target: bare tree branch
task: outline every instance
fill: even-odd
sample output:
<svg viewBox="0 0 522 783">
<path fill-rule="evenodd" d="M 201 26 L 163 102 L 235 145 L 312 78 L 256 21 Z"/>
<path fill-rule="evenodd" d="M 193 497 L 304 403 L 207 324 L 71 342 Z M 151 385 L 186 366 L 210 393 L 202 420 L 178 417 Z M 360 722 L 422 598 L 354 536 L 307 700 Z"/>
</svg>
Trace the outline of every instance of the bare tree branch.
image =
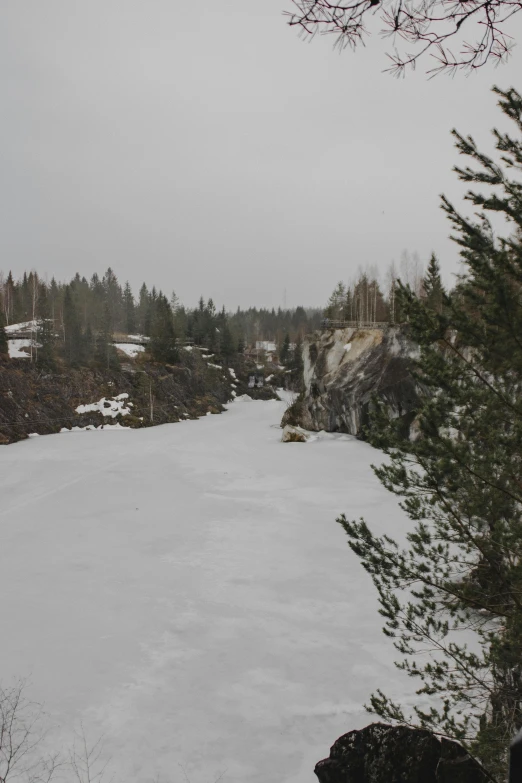
<svg viewBox="0 0 522 783">
<path fill-rule="evenodd" d="M 461 68 L 470 72 L 490 62 L 497 65 L 507 59 L 514 43 L 506 28 L 511 17 L 522 9 L 522 0 L 347 0 L 337 3 L 327 0 L 291 0 L 297 10 L 285 13 L 291 26 L 298 27 L 304 37 L 312 37 L 318 34 L 335 36 L 334 46 L 339 49 L 349 48 L 354 49 L 364 42 L 369 33 L 366 27 L 376 16 L 378 8 L 383 26 L 379 31 L 382 37 L 392 37 L 394 46 L 393 53 L 387 55 L 392 62 L 387 71 L 397 76 L 403 75 L 408 67 L 415 68 L 417 61 L 427 53 L 434 59 L 434 65 L 426 71 L 432 76 L 444 71 L 452 75 Z M 476 28 L 476 40 L 472 43 L 462 40 L 462 28 L 473 23 Z M 409 45 L 417 45 L 414 52 L 400 52 L 397 47 L 398 38 Z M 455 55 L 448 46 L 451 38 L 460 41 L 460 51 Z"/>
<path fill-rule="evenodd" d="M 0 687 L 0 783 L 5 783 L 12 780 L 23 780 L 27 783 L 49 783 L 57 770 L 62 764 L 59 754 L 44 757 L 37 752 L 46 734 L 42 721 L 44 714 L 41 705 L 30 701 L 25 697 L 26 681 L 20 680 L 10 687 Z"/>
</svg>

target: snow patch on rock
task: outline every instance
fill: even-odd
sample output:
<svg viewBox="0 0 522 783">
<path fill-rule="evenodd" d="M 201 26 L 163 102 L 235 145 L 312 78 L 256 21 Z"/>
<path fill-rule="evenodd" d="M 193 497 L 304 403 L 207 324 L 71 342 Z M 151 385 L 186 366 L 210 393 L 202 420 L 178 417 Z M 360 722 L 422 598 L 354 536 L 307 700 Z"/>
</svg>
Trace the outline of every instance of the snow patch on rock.
<svg viewBox="0 0 522 783">
<path fill-rule="evenodd" d="M 114 346 L 120 351 L 130 358 L 134 358 L 140 353 L 146 351 L 143 345 L 136 344 L 122 343 L 114 343 Z"/>
<path fill-rule="evenodd" d="M 30 353 L 29 353 L 32 343 L 31 339 L 12 339 L 8 341 L 8 350 L 10 359 L 17 358 L 23 358 L 25 359 L 30 358 Z M 26 350 L 21 350 L 25 348 Z"/>
<path fill-rule="evenodd" d="M 33 330 L 38 328 L 38 321 L 28 321 L 9 325 L 4 327 L 4 329 L 7 335 L 12 334 L 18 333 L 16 332 Z"/>
<path fill-rule="evenodd" d="M 84 404 L 80 405 L 76 408 L 76 412 L 80 414 L 92 412 L 100 412 L 103 416 L 113 418 L 119 415 L 125 416 L 131 413 L 132 402 L 126 402 L 129 395 L 125 392 L 111 399 L 103 398 L 97 402 L 89 404 Z"/>
</svg>

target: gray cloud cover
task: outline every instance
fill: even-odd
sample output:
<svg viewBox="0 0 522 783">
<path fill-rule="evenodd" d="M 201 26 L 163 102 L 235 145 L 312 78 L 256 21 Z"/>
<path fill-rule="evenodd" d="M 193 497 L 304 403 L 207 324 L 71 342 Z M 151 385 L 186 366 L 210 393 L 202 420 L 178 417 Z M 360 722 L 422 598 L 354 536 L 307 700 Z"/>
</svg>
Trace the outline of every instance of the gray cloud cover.
<svg viewBox="0 0 522 783">
<path fill-rule="evenodd" d="M 522 59 L 517 48 L 507 66 L 485 68 L 470 77 L 428 79 L 419 71 L 399 81 L 384 73 L 386 44 L 374 36 L 367 48 L 338 55 L 325 38 L 306 45 L 281 17 L 290 0 L 231 0 L 182 3 L 177 0 L 4 0 L 0 8 L 2 121 L 0 129 L 1 203 L 0 268 L 17 274 L 32 267 L 61 279 L 113 267 L 121 281 L 128 278 L 135 289 L 145 279 L 193 304 L 201 293 L 220 304 L 280 306 L 286 287 L 288 304 L 322 305 L 338 278 L 348 279 L 361 263 L 384 267 L 406 248 L 426 259 L 432 249 L 439 253 L 446 277 L 457 270 L 457 250 L 447 238 L 449 227 L 437 204 L 440 191 L 457 200 L 464 191 L 450 171 L 458 158 L 448 131 L 454 126 L 491 148 L 489 129 L 500 120 L 490 85 L 521 87 Z M 512 32 L 522 40 L 522 22 L 515 17 Z"/>
</svg>

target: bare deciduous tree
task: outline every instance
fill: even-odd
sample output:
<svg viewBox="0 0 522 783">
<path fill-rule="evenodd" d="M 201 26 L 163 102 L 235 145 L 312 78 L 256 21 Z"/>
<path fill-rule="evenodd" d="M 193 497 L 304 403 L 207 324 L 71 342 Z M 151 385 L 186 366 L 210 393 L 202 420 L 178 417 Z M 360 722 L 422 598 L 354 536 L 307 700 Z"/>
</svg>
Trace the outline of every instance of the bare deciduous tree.
<svg viewBox="0 0 522 783">
<path fill-rule="evenodd" d="M 0 687 L 0 783 L 16 781 L 25 781 L 25 783 L 49 783 L 61 763 L 58 754 L 45 756 L 38 751 L 45 736 L 42 719 L 44 715 L 41 705 L 30 701 L 25 696 L 26 681 L 20 680 L 10 687 Z"/>
<path fill-rule="evenodd" d="M 75 734 L 75 741 L 69 753 L 69 763 L 77 783 L 100 783 L 106 779 L 106 775 L 107 769 L 110 759 L 103 759 L 103 739 L 101 736 L 92 746 L 88 743 L 83 725 L 81 725 L 81 730 Z"/>
</svg>

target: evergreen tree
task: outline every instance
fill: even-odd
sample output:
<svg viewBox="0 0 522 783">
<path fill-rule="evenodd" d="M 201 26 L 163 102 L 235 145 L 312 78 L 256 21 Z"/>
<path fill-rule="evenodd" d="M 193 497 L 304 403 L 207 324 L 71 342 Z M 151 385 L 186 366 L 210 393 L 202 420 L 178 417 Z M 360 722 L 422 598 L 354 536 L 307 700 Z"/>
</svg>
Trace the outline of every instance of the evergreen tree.
<svg viewBox="0 0 522 783">
<path fill-rule="evenodd" d="M 150 336 L 150 325 L 151 321 L 150 312 L 150 296 L 146 285 L 144 282 L 139 293 L 138 316 L 138 325 L 140 332 L 144 335 Z"/>
<path fill-rule="evenodd" d="M 106 298 L 106 292 L 103 284 L 96 273 L 91 278 L 89 289 L 90 297 L 89 295 L 90 304 L 86 327 L 89 323 L 96 333 L 104 317 Z"/>
<path fill-rule="evenodd" d="M 187 333 L 188 322 L 188 318 L 186 310 L 184 306 L 180 304 L 178 304 L 173 314 L 174 329 L 177 335 L 181 338 L 185 337 Z"/>
<path fill-rule="evenodd" d="M 206 346 L 210 353 L 219 353 L 221 346 L 220 333 L 218 328 L 212 325 L 208 325 L 206 332 L 206 336 L 204 341 Z"/>
<path fill-rule="evenodd" d="M 173 290 L 171 294 L 170 304 L 173 315 L 175 315 L 177 312 L 181 305 L 179 298 L 177 295 L 174 290 Z"/>
<path fill-rule="evenodd" d="M 58 323 L 58 317 L 60 294 L 59 288 L 54 277 L 52 277 L 48 292 L 49 317 L 51 318 L 53 327 L 56 327 Z"/>
<path fill-rule="evenodd" d="M 152 331 L 150 343 L 150 350 L 153 360 L 164 363 L 174 363 L 179 361 L 179 351 L 176 342 L 172 313 L 170 305 L 166 297 L 160 293 L 156 299 L 154 306 L 154 312 L 152 324 Z"/>
<path fill-rule="evenodd" d="M 8 355 L 8 344 L 7 337 L 4 326 L 4 317 L 2 312 L 0 310 L 0 356 L 4 356 Z"/>
<path fill-rule="evenodd" d="M 442 205 L 452 223 L 467 271 L 441 313 L 427 306 L 409 287 L 401 287 L 401 298 L 413 335 L 422 348 L 415 372 L 426 393 L 418 413 L 418 438 L 404 441 L 383 407 L 376 403 L 370 433 L 372 442 L 390 455 L 390 461 L 375 471 L 386 488 L 403 498 L 402 506 L 415 524 L 404 548 L 387 536 L 375 536 L 364 522 L 340 518 L 351 547 L 371 575 L 378 592 L 386 632 L 404 659 L 397 665 L 420 684 L 418 694 L 427 700 L 409 711 L 379 691 L 371 697 L 371 709 L 384 718 L 417 725 L 459 740 L 481 759 L 492 781 L 500 783 L 506 778 L 508 743 L 522 724 L 522 341 L 522 185 L 507 175 L 522 165 L 522 140 L 493 131 L 506 168 L 479 152 L 472 138 L 454 133 L 458 150 L 480 168 L 456 168 L 461 181 L 488 184 L 494 192 L 486 195 L 472 192 L 466 196 L 478 210 L 476 220 L 461 216 L 444 196 Z M 522 97 L 513 88 L 505 92 L 495 88 L 501 108 L 522 133 Z M 497 238 L 486 213 L 502 214 L 514 234 Z M 473 630 L 479 645 L 468 647 L 461 637 Z"/>
<path fill-rule="evenodd" d="M 158 295 L 155 287 L 153 287 L 148 295 L 148 304 L 145 316 L 144 323 L 144 334 L 148 336 L 152 336 L 153 326 L 154 319 L 156 310 L 156 303 Z"/>
<path fill-rule="evenodd" d="M 83 360 L 85 364 L 90 365 L 93 361 L 95 357 L 95 340 L 93 331 L 89 322 L 83 336 L 83 347 L 82 352 L 83 356 Z"/>
<path fill-rule="evenodd" d="M 346 299 L 346 288 L 343 282 L 340 281 L 332 293 L 324 312 L 325 317 L 334 320 L 341 320 L 344 316 L 344 310 Z"/>
<path fill-rule="evenodd" d="M 5 323 L 8 325 L 14 322 L 15 287 L 12 272 L 9 271 L 4 287 L 4 309 Z"/>
<path fill-rule="evenodd" d="M 113 320 L 112 311 L 109 303 L 107 300 L 104 305 L 103 312 L 96 337 L 95 346 L 95 358 L 101 366 L 107 369 L 115 369 L 119 367 L 119 361 L 116 349 L 113 344 Z M 83 341 L 84 351 L 87 343 Z"/>
<path fill-rule="evenodd" d="M 76 306 L 72 294 L 70 284 L 65 289 L 63 305 L 63 323 L 64 345 L 64 358 L 66 362 L 72 366 L 79 365 L 81 358 L 81 331 Z"/>
<path fill-rule="evenodd" d="M 40 295 L 39 305 L 40 311 L 40 321 L 38 333 L 38 341 L 40 345 L 36 359 L 38 365 L 43 367 L 52 368 L 55 366 L 54 344 L 55 340 L 54 324 L 51 315 L 51 308 L 50 295 L 44 286 Z"/>
<path fill-rule="evenodd" d="M 234 355 L 235 351 L 235 347 L 233 337 L 230 329 L 226 321 L 223 327 L 222 326 L 220 353 L 224 360 L 227 361 Z"/>
<path fill-rule="evenodd" d="M 29 287 L 29 278 L 26 271 L 24 274 L 21 283 L 18 287 L 18 297 L 16 317 L 16 321 L 26 322 L 30 319 L 31 309 L 31 299 Z"/>
<path fill-rule="evenodd" d="M 285 336 L 282 348 L 281 347 L 280 357 L 279 357 L 282 364 L 285 365 L 288 361 L 290 357 L 290 337 L 288 333 Z"/>
<path fill-rule="evenodd" d="M 425 300 L 426 306 L 438 313 L 442 313 L 443 301 L 445 293 L 440 274 L 440 267 L 437 259 L 435 253 L 432 253 L 429 262 L 427 271 L 423 279 L 423 295 Z"/>
<path fill-rule="evenodd" d="M 127 334 L 133 334 L 136 329 L 135 304 L 133 295 L 128 280 L 125 285 L 123 296 L 124 301 L 125 319 L 125 326 Z"/>
<path fill-rule="evenodd" d="M 346 290 L 345 300 L 344 309 L 343 307 L 344 316 L 347 320 L 351 321 L 355 320 L 354 315 L 354 307 L 355 303 L 354 298 L 354 293 L 349 285 Z"/>
<path fill-rule="evenodd" d="M 124 328 L 124 322 L 123 315 L 124 311 L 123 294 L 115 274 L 109 266 L 104 276 L 102 283 L 105 290 L 105 301 L 109 309 L 111 323 L 113 330 Z"/>
</svg>

